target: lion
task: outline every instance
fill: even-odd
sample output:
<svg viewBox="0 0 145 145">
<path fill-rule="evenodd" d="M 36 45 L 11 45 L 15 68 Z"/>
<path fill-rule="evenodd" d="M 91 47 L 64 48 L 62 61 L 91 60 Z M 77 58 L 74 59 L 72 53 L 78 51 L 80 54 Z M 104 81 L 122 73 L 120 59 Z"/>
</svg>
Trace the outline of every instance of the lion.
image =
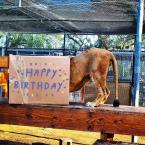
<svg viewBox="0 0 145 145">
<path fill-rule="evenodd" d="M 85 105 L 93 107 L 98 106 L 105 103 L 107 99 L 110 94 L 110 92 L 106 85 L 107 74 L 109 69 L 109 67 L 112 63 L 113 68 L 115 85 L 115 99 L 113 105 L 114 107 L 118 107 L 119 106 L 118 91 L 118 67 L 116 59 L 112 52 L 109 51 L 104 49 L 96 48 L 92 48 L 85 51 L 79 55 L 74 57 L 71 57 L 70 62 L 70 90 L 68 91 L 72 92 L 76 91 L 80 89 L 84 86 L 86 82 L 91 81 L 92 81 L 95 86 L 95 87 L 97 90 L 97 95 L 98 97 L 93 101 L 95 102 L 89 102 Z M 82 98 L 82 101 L 84 101 L 84 98 Z"/>
</svg>

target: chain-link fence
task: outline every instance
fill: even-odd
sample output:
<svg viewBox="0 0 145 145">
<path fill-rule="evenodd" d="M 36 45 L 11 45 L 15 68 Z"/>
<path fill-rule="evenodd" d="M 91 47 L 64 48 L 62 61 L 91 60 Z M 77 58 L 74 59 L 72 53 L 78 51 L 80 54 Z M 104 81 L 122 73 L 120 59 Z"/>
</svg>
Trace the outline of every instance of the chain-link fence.
<svg viewBox="0 0 145 145">
<path fill-rule="evenodd" d="M 115 51 L 113 52 L 116 57 L 118 63 L 119 73 L 119 97 L 121 101 L 121 104 L 128 105 L 130 104 L 131 94 L 132 79 L 133 65 L 133 51 Z M 9 48 L 6 53 L 9 54 L 28 55 L 53 55 L 57 56 L 62 55 L 68 55 L 73 56 L 77 54 L 79 55 L 82 52 L 80 51 L 72 50 L 66 49 L 68 50 L 60 49 L 55 50 L 53 49 L 44 49 L 40 50 L 34 49 L 27 49 Z M 145 106 L 145 67 L 144 69 L 145 63 L 145 52 L 142 52 L 141 59 L 141 68 L 140 77 L 141 75 L 140 82 L 140 104 L 141 106 Z M 107 80 L 108 84 L 107 85 L 111 92 L 110 96 L 107 102 L 112 104 L 114 97 L 115 92 L 114 88 L 113 77 L 114 77 L 112 67 L 110 67 L 110 69 L 108 73 L 108 77 Z M 95 97 L 97 94 L 96 95 L 96 90 L 93 84 L 90 82 L 91 83 L 87 83 L 85 87 L 85 94 L 86 102 L 88 101 L 92 101 Z M 75 102 L 80 102 L 81 100 L 82 93 L 81 90 L 76 92 L 75 92 L 70 95 L 70 101 Z"/>
</svg>

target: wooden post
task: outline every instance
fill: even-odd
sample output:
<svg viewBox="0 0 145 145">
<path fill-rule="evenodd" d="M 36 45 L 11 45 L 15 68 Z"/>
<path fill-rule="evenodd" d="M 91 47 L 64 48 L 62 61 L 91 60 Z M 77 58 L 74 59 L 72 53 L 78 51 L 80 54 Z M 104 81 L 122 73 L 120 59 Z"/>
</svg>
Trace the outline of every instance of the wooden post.
<svg viewBox="0 0 145 145">
<path fill-rule="evenodd" d="M 59 142 L 59 145 L 63 145 L 67 144 L 68 145 L 72 145 L 72 140 L 68 138 L 61 138 Z"/>
<path fill-rule="evenodd" d="M 105 141 L 113 141 L 114 134 L 112 134 L 106 133 L 102 131 L 101 133 L 101 137 L 100 138 Z"/>
</svg>

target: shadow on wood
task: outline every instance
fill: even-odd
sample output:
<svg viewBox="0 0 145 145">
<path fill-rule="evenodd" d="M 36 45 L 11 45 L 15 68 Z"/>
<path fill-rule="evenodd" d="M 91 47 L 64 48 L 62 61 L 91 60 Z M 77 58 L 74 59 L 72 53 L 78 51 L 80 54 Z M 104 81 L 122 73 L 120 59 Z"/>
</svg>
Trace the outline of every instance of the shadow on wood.
<svg viewBox="0 0 145 145">
<path fill-rule="evenodd" d="M 29 145 L 29 144 L 18 142 L 11 141 L 7 140 L 0 140 L 0 145 Z"/>
<path fill-rule="evenodd" d="M 49 144 L 42 143 L 38 142 L 35 142 L 37 143 L 32 143 L 32 145 L 51 145 Z"/>
<path fill-rule="evenodd" d="M 138 144 L 129 143 L 117 141 L 107 141 L 101 140 L 97 140 L 96 142 L 91 145 L 136 145 Z"/>
</svg>

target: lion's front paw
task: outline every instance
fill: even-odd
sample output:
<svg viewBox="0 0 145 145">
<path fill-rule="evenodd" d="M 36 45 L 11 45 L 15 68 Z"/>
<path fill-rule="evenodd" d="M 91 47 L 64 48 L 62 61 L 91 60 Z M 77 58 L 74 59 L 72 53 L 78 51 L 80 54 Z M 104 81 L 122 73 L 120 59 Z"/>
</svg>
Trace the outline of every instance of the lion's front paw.
<svg viewBox="0 0 145 145">
<path fill-rule="evenodd" d="M 97 102 L 90 102 L 86 103 L 87 108 L 88 107 L 92 107 L 93 108 L 98 106 L 100 105 L 95 103 Z"/>
<path fill-rule="evenodd" d="M 87 107 L 91 107 L 91 102 L 87 102 L 86 105 Z"/>
</svg>

